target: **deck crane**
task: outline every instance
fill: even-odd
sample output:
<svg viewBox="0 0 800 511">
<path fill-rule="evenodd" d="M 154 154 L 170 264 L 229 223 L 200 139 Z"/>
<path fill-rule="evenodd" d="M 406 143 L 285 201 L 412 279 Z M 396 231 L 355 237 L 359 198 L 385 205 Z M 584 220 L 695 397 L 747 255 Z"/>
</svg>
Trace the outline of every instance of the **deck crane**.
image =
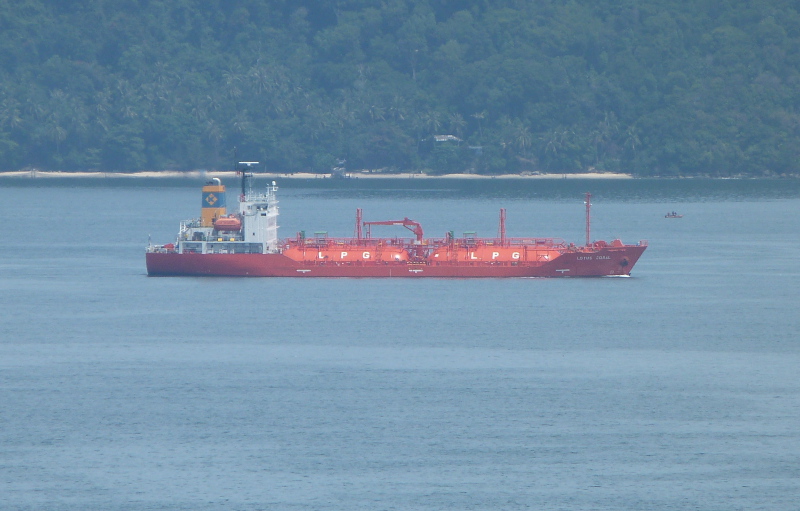
<svg viewBox="0 0 800 511">
<path fill-rule="evenodd" d="M 406 217 L 401 220 L 373 221 L 366 221 L 362 224 L 367 227 L 367 238 L 371 237 L 370 227 L 373 225 L 385 225 L 402 226 L 410 230 L 415 234 L 417 242 L 422 243 L 423 239 L 423 229 L 419 223 Z"/>
</svg>

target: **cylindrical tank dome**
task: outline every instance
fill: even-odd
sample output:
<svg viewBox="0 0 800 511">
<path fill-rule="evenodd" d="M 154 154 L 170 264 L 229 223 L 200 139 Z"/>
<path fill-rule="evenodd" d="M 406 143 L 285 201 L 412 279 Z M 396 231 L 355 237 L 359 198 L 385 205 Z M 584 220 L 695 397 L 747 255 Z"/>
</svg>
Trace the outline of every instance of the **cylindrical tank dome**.
<svg viewBox="0 0 800 511">
<path fill-rule="evenodd" d="M 293 246 L 283 250 L 283 255 L 297 261 L 361 263 L 400 262 L 409 261 L 408 251 L 400 247 L 394 248 L 383 247 L 380 251 L 373 247 L 345 246 L 333 248 L 329 247 L 318 248 L 314 247 L 303 247 Z"/>
</svg>

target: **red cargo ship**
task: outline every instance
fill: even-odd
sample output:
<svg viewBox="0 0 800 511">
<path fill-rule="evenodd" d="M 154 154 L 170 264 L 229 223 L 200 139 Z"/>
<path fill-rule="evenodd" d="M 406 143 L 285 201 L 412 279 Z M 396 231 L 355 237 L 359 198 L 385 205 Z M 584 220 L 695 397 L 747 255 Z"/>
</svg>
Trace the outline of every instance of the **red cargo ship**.
<svg viewBox="0 0 800 511">
<path fill-rule="evenodd" d="M 413 277 L 465 278 L 484 277 L 576 277 L 628 276 L 647 246 L 645 240 L 630 246 L 617 240 L 590 242 L 590 194 L 586 193 L 586 245 L 580 246 L 555 238 L 510 238 L 505 235 L 506 210 L 500 209 L 499 238 L 479 238 L 468 233 L 458 239 L 451 232 L 442 238 L 425 238 L 420 223 L 409 219 L 363 222 L 360 208 L 356 213 L 356 234 L 351 238 L 333 238 L 322 232 L 307 238 L 302 231 L 294 238 L 279 240 L 277 234 L 278 211 L 275 182 L 267 186 L 265 193 L 253 193 L 249 186 L 250 174 L 242 173 L 242 188 L 238 214 L 228 215 L 225 206 L 225 188 L 218 178 L 204 185 L 201 219 L 182 222 L 176 242 L 164 245 L 148 245 L 146 253 L 147 273 L 152 276 L 242 276 L 265 277 Z M 371 227 L 377 225 L 403 226 L 414 234 L 412 238 L 372 238 Z"/>
</svg>

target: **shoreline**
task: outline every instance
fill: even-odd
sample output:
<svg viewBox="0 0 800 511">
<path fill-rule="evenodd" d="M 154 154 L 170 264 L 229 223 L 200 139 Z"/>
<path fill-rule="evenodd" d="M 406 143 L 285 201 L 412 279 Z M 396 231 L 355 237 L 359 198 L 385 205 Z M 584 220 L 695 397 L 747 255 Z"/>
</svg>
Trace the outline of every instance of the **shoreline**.
<svg viewBox="0 0 800 511">
<path fill-rule="evenodd" d="M 320 179 L 346 180 L 359 179 L 420 179 L 424 180 L 435 179 L 541 179 L 634 179 L 631 174 L 598 172 L 588 173 L 544 173 L 491 175 L 461 174 L 430 175 L 417 173 L 401 173 L 393 174 L 362 172 L 354 172 L 346 173 L 344 177 L 334 177 L 330 174 L 298 173 L 281 173 L 268 172 L 264 173 L 254 173 L 254 179 L 299 179 L 303 180 Z M 167 178 L 178 179 L 237 178 L 235 171 L 154 171 L 132 172 L 70 172 L 29 170 L 23 171 L 0 172 L 0 178 L 21 178 L 34 179 L 67 178 L 108 179 Z"/>
</svg>

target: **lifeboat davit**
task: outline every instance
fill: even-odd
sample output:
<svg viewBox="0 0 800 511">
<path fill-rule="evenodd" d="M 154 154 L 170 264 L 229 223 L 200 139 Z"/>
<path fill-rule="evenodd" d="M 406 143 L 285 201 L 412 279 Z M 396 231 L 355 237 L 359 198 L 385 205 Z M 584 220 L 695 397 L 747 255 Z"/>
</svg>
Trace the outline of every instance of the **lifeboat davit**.
<svg viewBox="0 0 800 511">
<path fill-rule="evenodd" d="M 232 216 L 218 218 L 214 222 L 214 227 L 217 231 L 236 232 L 241 230 L 242 224 L 239 218 Z"/>
</svg>

